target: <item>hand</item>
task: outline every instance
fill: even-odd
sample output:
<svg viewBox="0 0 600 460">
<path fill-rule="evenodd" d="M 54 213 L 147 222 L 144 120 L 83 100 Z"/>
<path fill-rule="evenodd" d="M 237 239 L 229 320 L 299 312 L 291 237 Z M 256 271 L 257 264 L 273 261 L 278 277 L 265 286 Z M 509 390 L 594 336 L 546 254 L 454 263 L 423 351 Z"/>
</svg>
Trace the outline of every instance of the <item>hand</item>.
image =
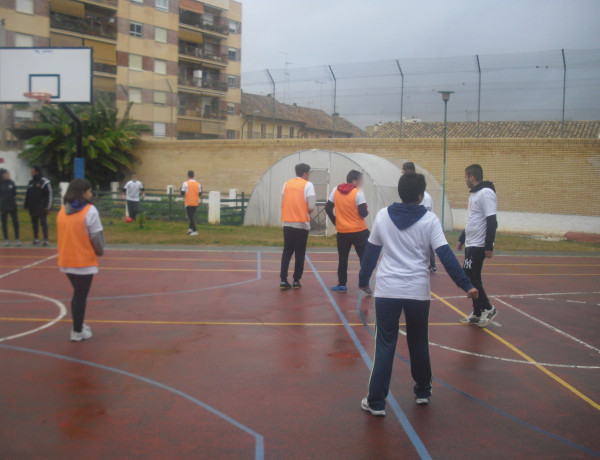
<svg viewBox="0 0 600 460">
<path fill-rule="evenodd" d="M 486 258 L 492 258 L 494 254 L 493 251 L 487 251 L 486 249 L 485 254 Z"/>
<path fill-rule="evenodd" d="M 463 243 L 459 241 L 458 241 L 456 246 L 457 250 L 461 250 L 463 246 Z"/>
<path fill-rule="evenodd" d="M 479 294 L 477 289 L 475 288 L 473 288 L 468 291 L 467 292 L 467 297 L 475 300 L 477 299 Z"/>
</svg>

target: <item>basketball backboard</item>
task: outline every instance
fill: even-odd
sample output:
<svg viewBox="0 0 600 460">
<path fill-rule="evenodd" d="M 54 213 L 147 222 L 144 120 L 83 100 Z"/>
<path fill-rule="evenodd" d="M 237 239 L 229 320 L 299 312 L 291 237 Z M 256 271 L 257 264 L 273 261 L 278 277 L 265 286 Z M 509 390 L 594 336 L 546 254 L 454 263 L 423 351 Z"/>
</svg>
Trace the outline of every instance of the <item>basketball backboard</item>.
<svg viewBox="0 0 600 460">
<path fill-rule="evenodd" d="M 30 100 L 23 94 L 28 92 L 41 93 L 50 93 L 50 103 L 92 103 L 92 70 L 93 65 L 92 48 L 0 48 L 0 103 L 7 104 L 26 103 Z"/>
</svg>

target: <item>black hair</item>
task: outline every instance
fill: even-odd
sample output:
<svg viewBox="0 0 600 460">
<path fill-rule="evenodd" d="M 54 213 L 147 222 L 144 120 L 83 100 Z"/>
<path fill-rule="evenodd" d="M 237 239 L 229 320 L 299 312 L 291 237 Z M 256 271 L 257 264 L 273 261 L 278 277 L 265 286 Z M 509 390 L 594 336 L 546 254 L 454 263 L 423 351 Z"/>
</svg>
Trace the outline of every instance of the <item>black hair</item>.
<svg viewBox="0 0 600 460">
<path fill-rule="evenodd" d="M 426 183 L 424 175 L 409 171 L 400 177 L 398 185 L 398 193 L 403 203 L 410 204 L 420 204 L 420 195 L 424 195 L 426 187 Z"/>
<path fill-rule="evenodd" d="M 468 166 L 465 170 L 465 175 L 474 177 L 477 182 L 481 182 L 483 179 L 483 171 L 482 167 L 478 164 L 473 164 Z"/>
<path fill-rule="evenodd" d="M 64 197 L 64 204 L 72 204 L 76 202 L 83 203 L 87 201 L 84 197 L 85 192 L 92 189 L 92 184 L 87 179 L 81 178 L 77 178 L 72 181 L 69 185 Z"/>
<path fill-rule="evenodd" d="M 194 178 L 194 174 L 195 175 L 193 170 L 188 170 L 188 174 L 187 172 L 188 178 Z"/>
<path fill-rule="evenodd" d="M 36 164 L 36 165 L 31 166 L 31 170 L 32 169 L 37 173 L 41 173 L 41 166 Z"/>
<path fill-rule="evenodd" d="M 3 168 L 0 168 L 0 176 L 1 176 L 8 172 L 9 171 Z"/>
<path fill-rule="evenodd" d="M 359 171 L 355 170 L 351 170 L 347 175 L 346 180 L 346 182 L 350 184 L 352 182 L 360 180 L 360 179 L 363 175 L 363 173 Z"/>
<path fill-rule="evenodd" d="M 415 166 L 414 162 L 410 161 L 407 161 L 409 162 L 405 162 L 402 166 L 402 169 L 407 172 L 412 171 L 412 172 L 416 172 Z"/>
<path fill-rule="evenodd" d="M 301 177 L 302 176 L 306 173 L 310 172 L 310 168 L 311 169 L 309 165 L 304 163 L 300 163 L 295 166 L 295 172 L 297 177 Z"/>
</svg>

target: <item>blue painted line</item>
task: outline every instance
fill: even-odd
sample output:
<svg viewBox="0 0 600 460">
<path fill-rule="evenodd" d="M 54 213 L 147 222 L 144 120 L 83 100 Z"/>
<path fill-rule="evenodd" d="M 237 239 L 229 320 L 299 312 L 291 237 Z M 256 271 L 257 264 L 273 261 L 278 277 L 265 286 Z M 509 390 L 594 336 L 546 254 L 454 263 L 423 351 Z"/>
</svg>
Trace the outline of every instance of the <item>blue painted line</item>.
<svg viewBox="0 0 600 460">
<path fill-rule="evenodd" d="M 434 381 L 478 404 L 508 419 L 528 428 L 538 432 L 551 438 L 587 453 L 600 458 L 600 453 L 586 447 L 573 442 L 567 439 L 552 433 L 542 428 L 532 424 L 511 414 L 493 406 L 492 405 L 469 394 L 447 382 L 437 377 L 433 377 Z M 364 317 L 360 307 L 364 297 L 361 293 L 357 300 L 357 311 L 363 325 L 372 337 L 375 337 L 374 332 Z M 410 365 L 410 360 L 395 352 L 396 357 L 405 364 Z"/>
<path fill-rule="evenodd" d="M 181 391 L 169 386 L 142 376 L 138 375 L 119 369 L 92 362 L 43 351 L 8 345 L 0 344 L 0 348 L 23 352 L 73 362 L 126 376 L 143 382 L 170 392 L 190 401 L 231 424 L 237 428 L 255 438 L 255 460 L 264 460 L 264 440 L 262 436 L 229 416 L 221 412 L 209 405 Z"/>
<path fill-rule="evenodd" d="M 261 280 L 262 276 L 261 267 L 261 253 L 259 250 L 257 253 L 257 276 L 256 280 Z"/>
<path fill-rule="evenodd" d="M 306 260 L 326 294 L 348 333 L 366 365 L 370 370 L 372 366 L 371 359 L 341 310 L 325 284 L 316 268 L 307 255 Z M 390 391 L 387 399 L 388 403 L 397 417 L 404 430 L 415 448 L 421 459 L 432 459 L 421 439 L 393 396 Z"/>
</svg>

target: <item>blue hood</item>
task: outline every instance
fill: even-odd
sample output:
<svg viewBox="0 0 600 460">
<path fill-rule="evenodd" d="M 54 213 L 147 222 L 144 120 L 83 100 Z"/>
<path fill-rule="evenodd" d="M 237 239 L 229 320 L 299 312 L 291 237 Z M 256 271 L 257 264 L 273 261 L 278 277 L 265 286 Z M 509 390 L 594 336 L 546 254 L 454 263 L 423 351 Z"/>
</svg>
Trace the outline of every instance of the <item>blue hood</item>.
<svg viewBox="0 0 600 460">
<path fill-rule="evenodd" d="M 421 219 L 427 212 L 424 206 L 412 204 L 395 203 L 387 208 L 390 217 L 399 230 L 405 230 Z"/>
</svg>

